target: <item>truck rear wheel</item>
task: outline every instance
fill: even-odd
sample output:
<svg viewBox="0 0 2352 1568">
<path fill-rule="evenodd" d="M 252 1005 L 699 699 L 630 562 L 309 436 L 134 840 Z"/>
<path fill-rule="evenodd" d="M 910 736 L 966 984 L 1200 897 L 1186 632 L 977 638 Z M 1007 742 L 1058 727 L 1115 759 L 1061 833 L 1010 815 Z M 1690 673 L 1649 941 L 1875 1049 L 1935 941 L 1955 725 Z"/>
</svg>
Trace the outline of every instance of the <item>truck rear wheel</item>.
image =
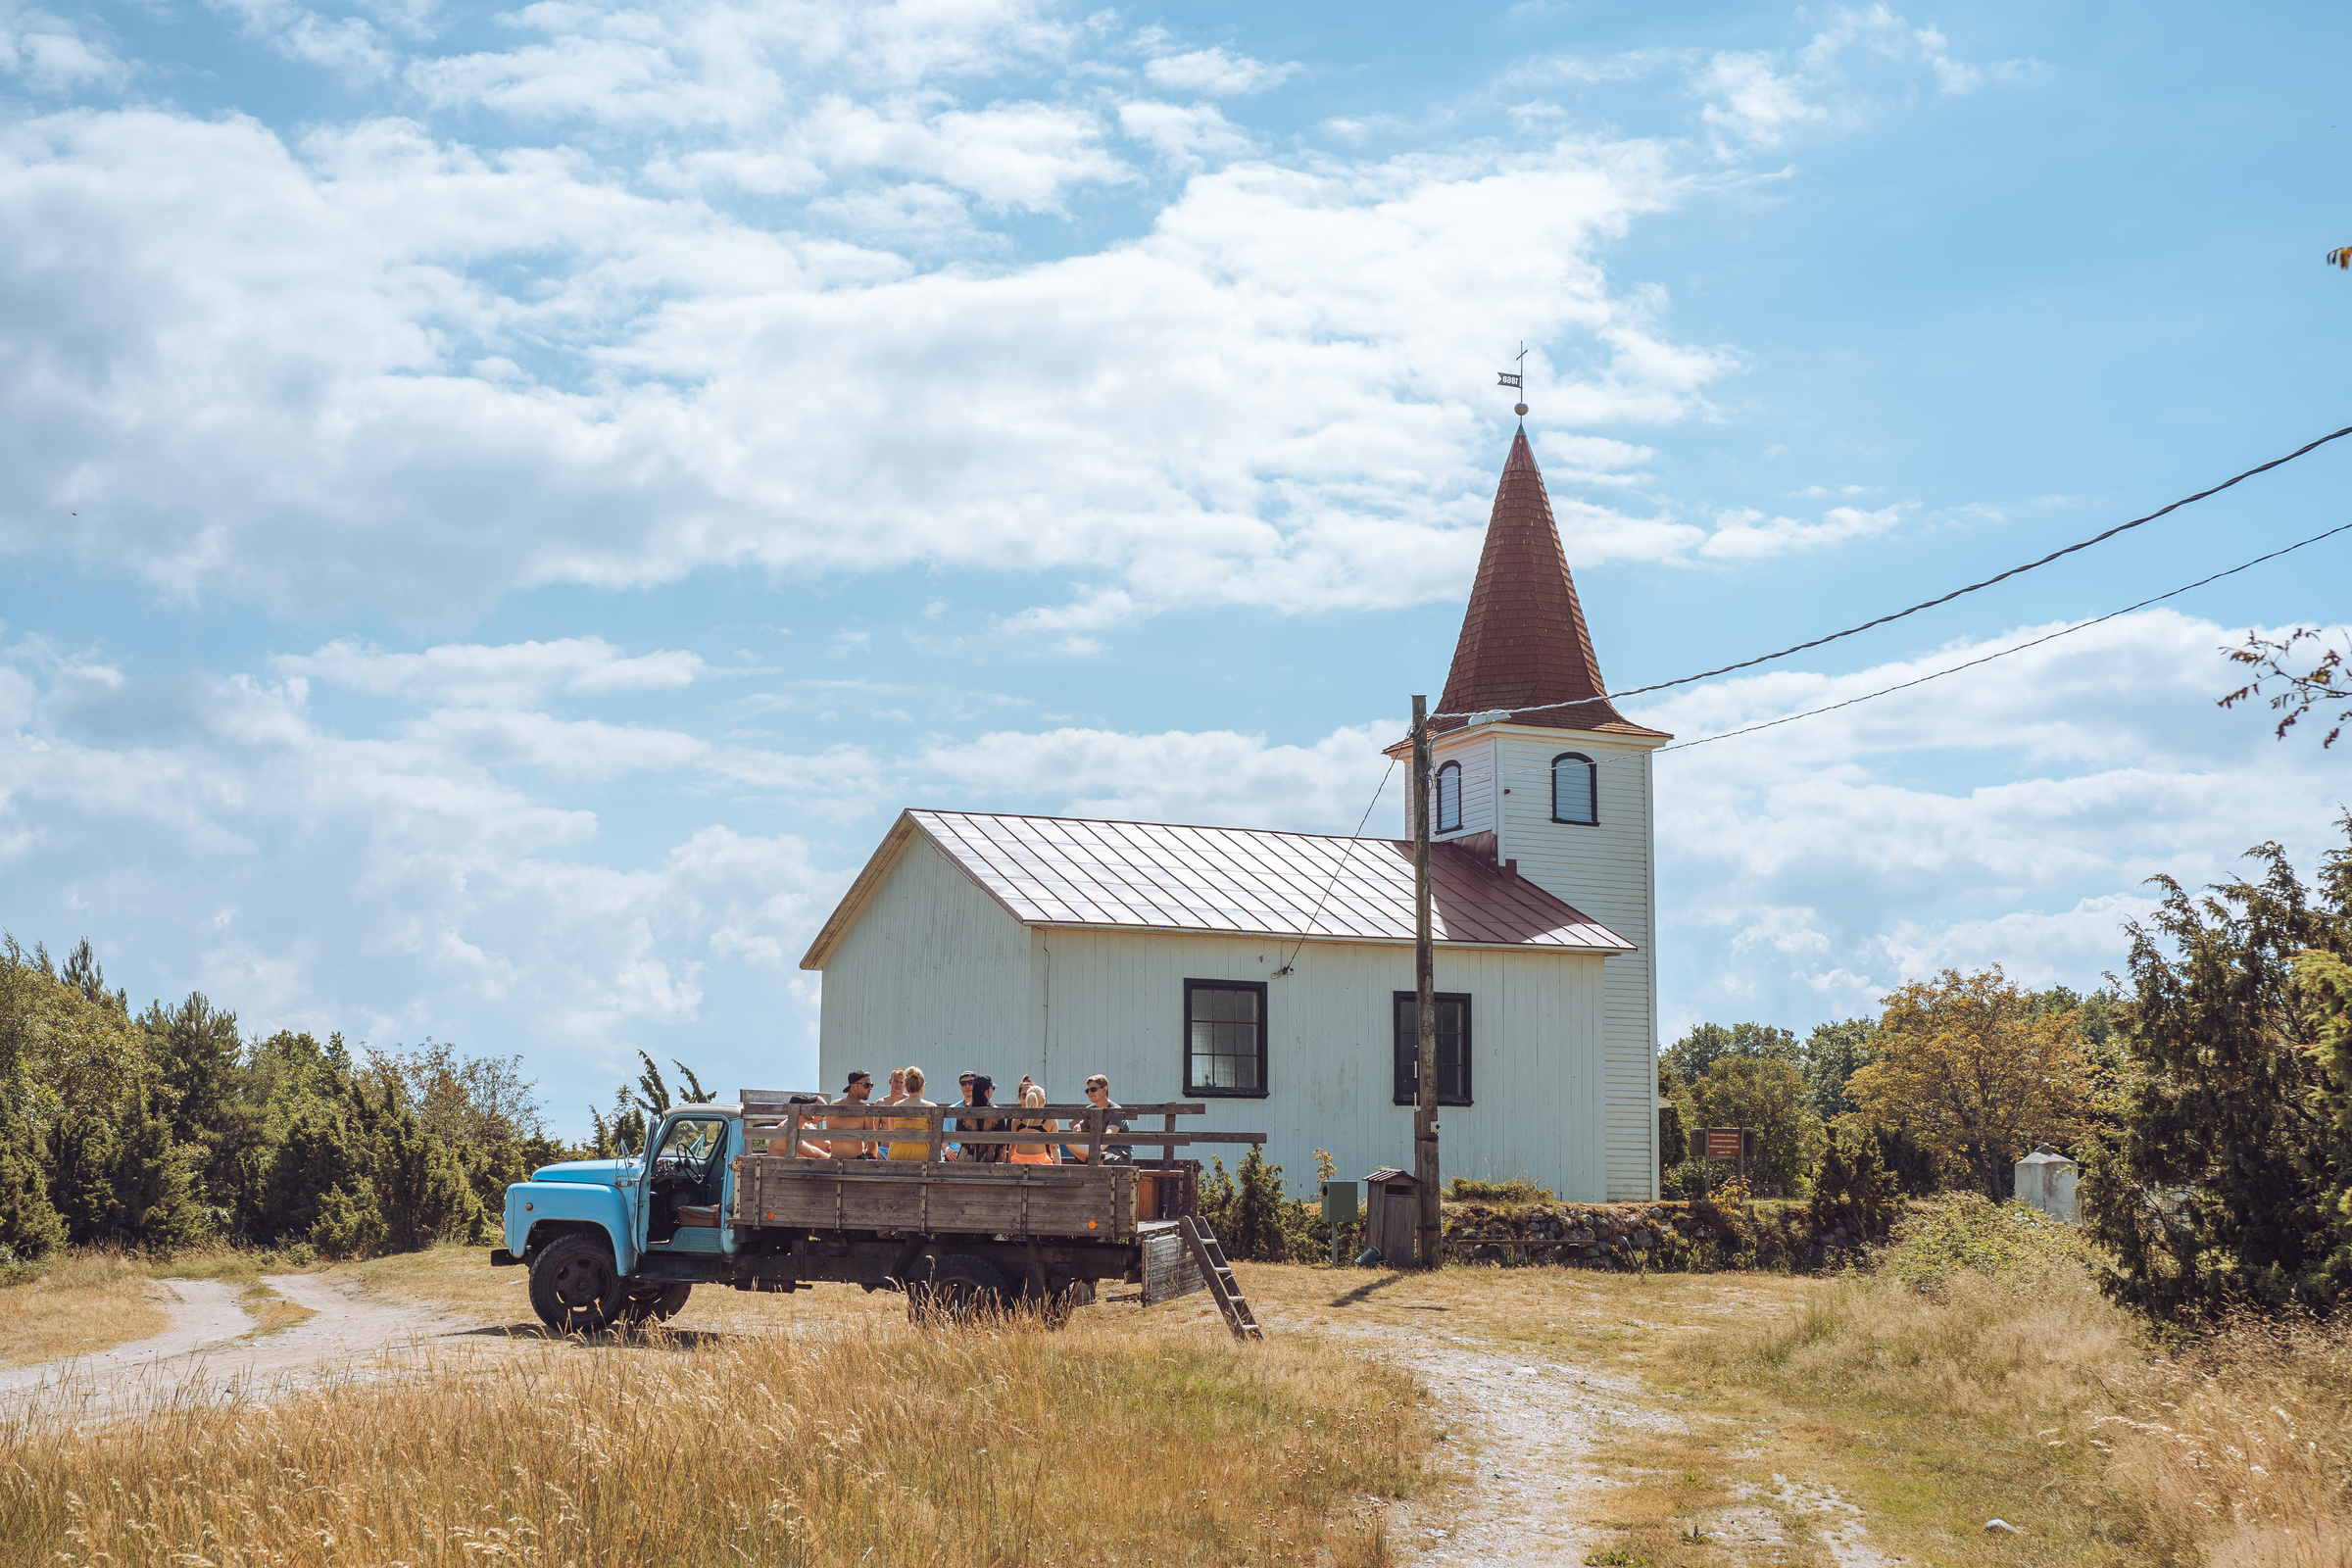
<svg viewBox="0 0 2352 1568">
<path fill-rule="evenodd" d="M 529 1272 L 529 1296 L 536 1314 L 552 1329 L 564 1333 L 594 1333 L 609 1327 L 619 1316 L 626 1300 L 626 1290 L 610 1250 L 602 1238 L 575 1234 L 559 1239 L 536 1257 Z"/>
<path fill-rule="evenodd" d="M 622 1310 L 622 1317 L 629 1323 L 663 1322 L 681 1310 L 689 1298 L 692 1286 L 685 1281 L 632 1286 L 629 1290 Z"/>
<path fill-rule="evenodd" d="M 1004 1312 L 1008 1296 L 1006 1278 L 992 1262 L 969 1254 L 949 1254 L 939 1257 L 928 1278 L 910 1283 L 907 1289 L 909 1320 L 916 1323 L 968 1322 L 997 1316 Z"/>
</svg>

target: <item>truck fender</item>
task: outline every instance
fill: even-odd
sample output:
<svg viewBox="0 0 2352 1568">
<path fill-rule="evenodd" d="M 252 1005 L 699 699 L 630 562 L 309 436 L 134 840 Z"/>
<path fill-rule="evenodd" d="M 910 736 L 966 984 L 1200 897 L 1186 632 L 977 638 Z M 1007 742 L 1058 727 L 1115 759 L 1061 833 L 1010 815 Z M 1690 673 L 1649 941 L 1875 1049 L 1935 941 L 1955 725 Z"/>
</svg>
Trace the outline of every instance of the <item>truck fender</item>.
<svg viewBox="0 0 2352 1568">
<path fill-rule="evenodd" d="M 585 1184 L 549 1182 L 516 1184 L 509 1188 L 507 1223 L 508 1250 L 525 1260 L 564 1234 L 602 1233 L 612 1252 L 616 1268 L 623 1275 L 633 1274 L 639 1261 L 624 1195 L 612 1188 Z"/>
</svg>

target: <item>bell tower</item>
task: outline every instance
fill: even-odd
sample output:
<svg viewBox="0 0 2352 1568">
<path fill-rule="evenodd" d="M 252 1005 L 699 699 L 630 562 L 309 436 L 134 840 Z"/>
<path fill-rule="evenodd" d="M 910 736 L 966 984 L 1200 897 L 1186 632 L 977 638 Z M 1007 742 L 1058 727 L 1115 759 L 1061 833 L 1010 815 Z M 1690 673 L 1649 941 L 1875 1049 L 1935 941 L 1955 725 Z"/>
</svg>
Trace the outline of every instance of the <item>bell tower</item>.
<svg viewBox="0 0 2352 1568">
<path fill-rule="evenodd" d="M 1624 719 L 1610 702 L 1538 466 L 1522 425 L 1504 465 L 1457 646 L 1442 699 L 1432 721 L 1433 837 L 1509 867 L 1633 942 L 1639 951 L 1607 959 L 1605 1043 L 1611 1200 L 1655 1197 L 1655 956 L 1652 753 L 1673 737 Z"/>
</svg>

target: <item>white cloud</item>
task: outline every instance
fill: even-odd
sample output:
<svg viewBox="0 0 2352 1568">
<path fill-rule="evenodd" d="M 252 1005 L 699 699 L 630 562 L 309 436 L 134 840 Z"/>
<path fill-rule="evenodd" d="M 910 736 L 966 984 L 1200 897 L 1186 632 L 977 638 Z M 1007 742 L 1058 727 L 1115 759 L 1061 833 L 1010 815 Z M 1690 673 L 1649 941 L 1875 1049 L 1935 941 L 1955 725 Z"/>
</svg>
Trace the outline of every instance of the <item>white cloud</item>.
<svg viewBox="0 0 2352 1568">
<path fill-rule="evenodd" d="M 1826 120 L 1829 112 L 1807 98 L 1809 83 L 1799 75 L 1776 73 L 1774 56 L 1758 52 L 1717 53 L 1691 80 L 1694 90 L 1711 98 L 1701 111 L 1707 123 L 1747 144 L 1767 148 L 1779 145 L 1794 128 Z"/>
<path fill-rule="evenodd" d="M 1567 422 L 1667 423 L 1694 414 L 1735 358 L 1670 340 L 1654 295 L 1612 293 L 1592 248 L 1674 195 L 1676 177 L 1655 148 L 1585 144 L 1301 170 L 1247 161 L 1195 177 L 1145 237 L 1107 250 L 1001 270 L 914 271 L 897 255 L 744 226 L 696 199 L 658 199 L 608 183 L 575 153 L 475 153 L 394 120 L 317 133 L 298 156 L 260 125 L 134 111 L 22 122 L 0 142 L 0 226 L 42 220 L 69 242 L 0 258 L 15 298 L 49 300 L 0 338 L 0 459 L 16 476 L 0 544 L 47 547 L 52 507 L 82 513 L 81 547 L 128 563 L 164 591 L 319 609 L 365 603 L 413 622 L 468 614 L 515 586 L 667 582 L 701 566 L 755 564 L 790 572 L 879 569 L 909 562 L 1094 572 L 1149 610 L 1235 601 L 1284 609 L 1408 602 L 1453 590 L 1428 563 L 1471 559 L 1493 482 L 1495 437 L 1459 399 L 1487 375 L 1459 347 L 1522 329 L 1580 345 L 1580 369 L 1545 373 L 1546 408 Z M 1044 203 L 1094 165 L 1082 122 L 1002 110 L 899 122 L 855 106 L 836 117 L 841 135 L 908 136 L 947 171 L 987 144 L 990 167 L 956 175 L 984 201 Z M 242 195 L 233 215 L 206 194 L 227 185 Z"/>
<path fill-rule="evenodd" d="M 273 49 L 287 59 L 328 70 L 355 83 L 375 80 L 390 75 L 398 56 L 375 26 L 363 18 L 348 16 L 332 21 L 291 0 L 207 0 L 211 5 L 238 16 L 249 33 L 267 39 Z"/>
<path fill-rule="evenodd" d="M 1833 7 L 1820 30 L 1796 51 L 1727 51 L 1712 54 L 1689 75 L 1690 90 L 1706 99 L 1700 115 L 1715 136 L 1719 154 L 1778 147 L 1805 126 L 1862 121 L 1888 101 L 1909 95 L 1905 77 L 1915 79 L 1923 67 L 1943 96 L 1967 95 L 1990 80 L 2019 84 L 2044 73 L 2040 61 L 2017 60 L 1983 67 L 1956 57 L 1945 34 L 1934 26 L 1915 26 L 1883 3 L 1860 9 Z M 1645 67 L 1652 56 L 1628 57 Z"/>
<path fill-rule="evenodd" d="M 534 702 L 555 691 L 573 693 L 670 690 L 686 686 L 707 670 L 699 654 L 666 650 L 631 657 L 598 636 L 502 645 L 445 644 L 415 654 L 388 653 L 353 639 L 337 640 L 307 656 L 282 656 L 274 662 L 279 671 L 381 695 L 402 695 L 441 704 L 510 707 Z"/>
<path fill-rule="evenodd" d="M 1211 161 L 1243 156 L 1253 150 L 1250 137 L 1232 124 L 1214 105 L 1178 106 L 1152 100 L 1137 100 L 1120 105 L 1118 113 L 1122 129 L 1131 137 L 1153 148 L 1164 159 L 1183 169 L 1197 169 Z"/>
<path fill-rule="evenodd" d="M 1146 75 L 1156 85 L 1171 90 L 1229 96 L 1260 92 L 1283 83 L 1301 69 L 1295 63 L 1272 65 L 1246 55 L 1230 54 L 1221 46 L 1153 58 L 1146 66 Z"/>
<path fill-rule="evenodd" d="M 2089 985 L 2124 959 L 2123 923 L 2149 907 L 2148 877 L 2165 871 L 2193 886 L 2236 874 L 2242 851 L 2266 838 L 2281 839 L 2309 865 L 2340 808 L 2341 781 L 2316 748 L 2278 745 L 2263 725 L 2215 708 L 2232 669 L 2218 650 L 2242 634 L 2165 610 L 2123 617 L 1962 674 L 1819 717 L 1658 758 L 1663 945 L 1669 976 L 1668 1036 L 1701 1017 L 1800 1017 L 1867 1009 L 1896 984 L 1942 968 L 2001 963 L 2027 983 Z M 1690 739 L 1866 694 L 2055 630 L 2034 626 L 1837 677 L 1789 669 L 1717 682 L 1643 709 L 1642 719 Z M 1921 759 L 1934 757 L 1951 785 L 1921 782 Z"/>
<path fill-rule="evenodd" d="M 1353 828 L 1390 766 L 1380 750 L 1397 739 L 1403 720 L 1336 729 L 1310 745 L 1269 744 L 1265 737 L 1227 732 L 1171 731 L 1150 736 L 1073 727 L 1041 733 L 1000 732 L 931 748 L 902 764 L 910 778 L 936 780 L 990 799 L 1036 803 L 1049 813 L 1344 831 Z"/>
<path fill-rule="evenodd" d="M 13 76 L 28 89 L 43 94 L 60 94 L 84 85 L 115 88 L 127 82 L 131 69 L 104 43 L 85 37 L 74 23 L 39 8 L 22 4 L 0 4 L 0 75 Z"/>
<path fill-rule="evenodd" d="M 1101 145 L 1104 127 L 1093 112 L 1036 103 L 1002 105 L 976 111 L 950 109 L 927 114 L 918 102 L 900 102 L 874 106 L 828 96 L 806 121 L 802 131 L 814 157 L 829 168 L 929 175 L 1002 208 L 1037 212 L 1058 211 L 1072 187 L 1118 182 L 1127 177 L 1126 166 Z"/>
<path fill-rule="evenodd" d="M 1769 517 L 1754 509 L 1741 509 L 1720 516 L 1696 554 L 1711 561 L 1746 562 L 1792 552 L 1818 550 L 1857 540 L 1876 537 L 1895 528 L 1916 504 L 1900 503 L 1869 512 L 1850 507 L 1830 508 L 1819 521 L 1809 522 L 1784 516 Z"/>
</svg>

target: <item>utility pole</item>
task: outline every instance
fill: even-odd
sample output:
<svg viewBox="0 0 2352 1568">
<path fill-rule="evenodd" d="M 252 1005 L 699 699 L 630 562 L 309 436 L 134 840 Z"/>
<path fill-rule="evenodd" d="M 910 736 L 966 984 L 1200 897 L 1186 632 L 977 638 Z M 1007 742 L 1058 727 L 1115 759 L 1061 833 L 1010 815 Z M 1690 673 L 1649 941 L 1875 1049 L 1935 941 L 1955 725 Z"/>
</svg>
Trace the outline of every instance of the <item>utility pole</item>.
<svg viewBox="0 0 2352 1568">
<path fill-rule="evenodd" d="M 1430 823 L 1431 749 L 1425 696 L 1412 697 L 1413 796 L 1417 1009 L 1417 1093 L 1414 1118 L 1415 1175 L 1419 1190 L 1416 1261 L 1421 1268 L 1434 1269 L 1442 1264 L 1442 1233 L 1436 1072 L 1436 1015 L 1434 990 Z"/>
</svg>

